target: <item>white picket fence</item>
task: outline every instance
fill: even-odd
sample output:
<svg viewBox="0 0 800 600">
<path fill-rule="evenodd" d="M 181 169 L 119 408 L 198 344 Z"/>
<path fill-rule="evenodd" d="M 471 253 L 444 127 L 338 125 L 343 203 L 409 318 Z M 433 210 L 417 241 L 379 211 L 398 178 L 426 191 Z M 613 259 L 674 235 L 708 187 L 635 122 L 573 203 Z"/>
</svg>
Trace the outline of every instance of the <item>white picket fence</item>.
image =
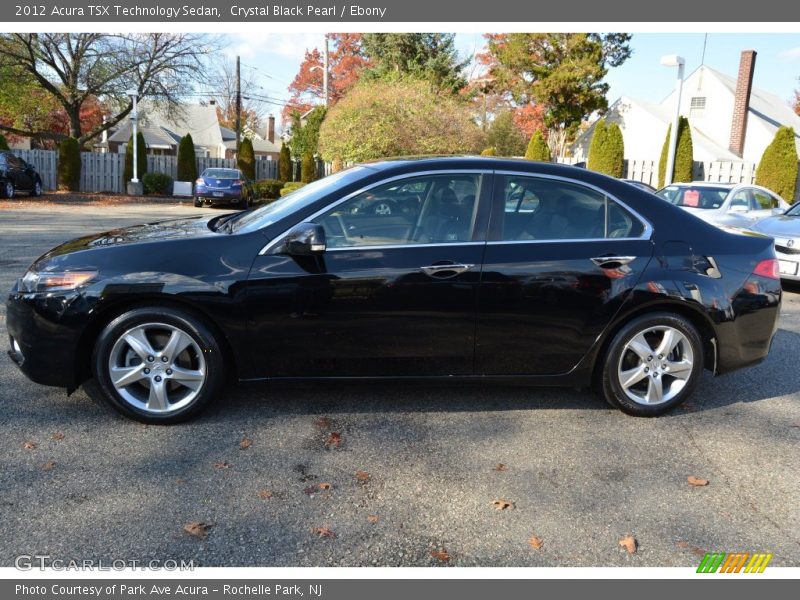
<svg viewBox="0 0 800 600">
<path fill-rule="evenodd" d="M 82 152 L 81 157 L 82 163 L 80 185 L 80 192 L 100 192 L 121 193 L 125 192 L 124 171 L 124 155 L 116 153 L 102 153 Z M 15 154 L 35 167 L 41 178 L 44 190 L 55 190 L 57 185 L 57 177 L 58 155 L 56 151 L 46 150 L 13 150 Z M 177 156 L 167 156 L 148 155 L 148 172 L 157 172 L 164 173 L 175 179 L 177 175 Z M 198 174 L 207 168 L 236 168 L 236 159 L 204 158 L 197 158 Z M 277 161 L 258 159 L 256 163 L 256 179 L 264 179 L 277 178 L 278 172 Z"/>
</svg>

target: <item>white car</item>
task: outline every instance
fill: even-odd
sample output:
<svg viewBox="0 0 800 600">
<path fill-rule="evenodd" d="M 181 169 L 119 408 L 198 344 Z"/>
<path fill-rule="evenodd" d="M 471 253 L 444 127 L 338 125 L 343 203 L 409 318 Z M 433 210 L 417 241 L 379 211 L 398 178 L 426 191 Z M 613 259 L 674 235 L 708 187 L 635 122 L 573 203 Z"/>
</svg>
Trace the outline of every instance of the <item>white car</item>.
<svg viewBox="0 0 800 600">
<path fill-rule="evenodd" d="M 757 222 L 768 217 L 783 214 L 790 205 L 777 195 L 766 188 L 750 184 L 731 184 L 700 182 L 670 184 L 655 193 L 657 195 L 706 221 L 715 225 L 742 228 L 749 228 Z"/>
<path fill-rule="evenodd" d="M 776 255 L 779 260 L 779 267 L 781 279 L 796 281 L 800 281 L 800 203 L 797 203 L 783 214 L 764 219 L 750 227 L 751 230 L 772 237 L 775 241 L 775 247 Z"/>
</svg>

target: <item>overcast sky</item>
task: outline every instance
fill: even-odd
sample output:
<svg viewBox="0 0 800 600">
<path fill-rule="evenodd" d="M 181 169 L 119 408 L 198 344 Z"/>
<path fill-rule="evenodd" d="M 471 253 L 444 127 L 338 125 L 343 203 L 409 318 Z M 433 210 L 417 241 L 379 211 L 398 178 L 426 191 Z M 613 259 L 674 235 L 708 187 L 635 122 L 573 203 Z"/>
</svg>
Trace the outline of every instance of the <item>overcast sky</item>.
<svg viewBox="0 0 800 600">
<path fill-rule="evenodd" d="M 631 44 L 634 50 L 633 56 L 623 65 L 609 72 L 607 79 L 611 86 L 609 97 L 610 103 L 622 95 L 659 103 L 674 87 L 676 71 L 659 65 L 660 56 L 667 54 L 679 54 L 686 59 L 687 76 L 702 63 L 704 34 L 634 34 Z M 704 64 L 735 77 L 741 50 L 752 49 L 758 51 L 753 84 L 788 100 L 793 97 L 793 90 L 800 86 L 800 34 L 708 34 Z M 259 93 L 284 101 L 288 97 L 287 88 L 298 69 L 307 48 L 321 47 L 322 35 L 294 33 L 249 33 L 230 36 L 226 52 L 230 57 L 240 54 L 243 68 L 250 71 L 261 88 Z M 457 48 L 463 56 L 472 56 L 484 46 L 483 36 L 479 34 L 457 34 Z M 281 106 L 267 104 L 267 109 L 278 115 Z"/>
</svg>

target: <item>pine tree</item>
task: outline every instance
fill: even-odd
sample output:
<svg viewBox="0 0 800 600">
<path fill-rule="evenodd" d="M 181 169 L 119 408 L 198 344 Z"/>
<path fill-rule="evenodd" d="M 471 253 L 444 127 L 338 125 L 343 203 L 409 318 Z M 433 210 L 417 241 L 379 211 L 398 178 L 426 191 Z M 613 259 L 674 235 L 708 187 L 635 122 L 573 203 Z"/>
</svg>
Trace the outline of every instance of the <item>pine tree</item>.
<svg viewBox="0 0 800 600">
<path fill-rule="evenodd" d="M 191 135 L 187 133 L 180 141 L 178 149 L 177 164 L 177 181 L 185 181 L 194 182 L 198 176 L 195 149 Z"/>
<path fill-rule="evenodd" d="M 606 144 L 604 149 L 605 163 L 605 169 L 603 172 L 613 177 L 618 178 L 623 177 L 624 163 L 624 139 L 620 128 L 617 123 L 613 123 L 607 127 L 606 134 Z"/>
<path fill-rule="evenodd" d="M 608 131 L 606 126 L 605 119 L 599 119 L 594 126 L 594 131 L 590 143 L 587 164 L 588 169 L 599 172 L 605 172 L 605 160 L 604 149 L 607 141 Z"/>
<path fill-rule="evenodd" d="M 691 182 L 693 179 L 693 145 L 691 135 L 691 130 L 687 117 L 679 117 L 678 136 L 672 182 Z M 659 187 L 663 187 L 665 180 L 667 158 L 669 150 L 669 144 L 671 132 L 671 124 L 668 128 L 659 163 Z"/>
<path fill-rule="evenodd" d="M 528 160 L 550 162 L 551 160 L 551 155 L 550 150 L 540 130 L 534 132 L 529 143 L 524 157 Z"/>
<path fill-rule="evenodd" d="M 316 179 L 316 162 L 313 155 L 310 151 L 307 151 L 303 154 L 301 166 L 301 182 L 306 183 L 310 183 Z"/>
<path fill-rule="evenodd" d="M 795 135 L 793 128 L 785 126 L 778 129 L 772 142 L 768 145 L 763 154 L 756 170 L 756 183 L 769 189 L 778 194 L 789 203 L 793 202 L 796 191 L 798 172 L 798 156 L 796 148 Z"/>
<path fill-rule="evenodd" d="M 292 169 L 291 154 L 288 145 L 283 144 L 279 155 L 278 168 L 278 179 L 285 182 L 289 182 L 292 181 Z"/>
<path fill-rule="evenodd" d="M 246 137 L 240 141 L 237 159 L 237 165 L 247 179 L 251 181 L 255 179 L 255 156 L 252 141 Z"/>
</svg>

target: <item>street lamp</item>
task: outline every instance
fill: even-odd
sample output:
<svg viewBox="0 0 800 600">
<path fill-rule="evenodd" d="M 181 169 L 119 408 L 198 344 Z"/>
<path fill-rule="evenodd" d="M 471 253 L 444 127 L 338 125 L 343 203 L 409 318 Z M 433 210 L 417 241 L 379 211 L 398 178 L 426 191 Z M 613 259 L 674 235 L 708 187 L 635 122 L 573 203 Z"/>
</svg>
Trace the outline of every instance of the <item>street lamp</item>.
<svg viewBox="0 0 800 600">
<path fill-rule="evenodd" d="M 137 108 L 138 90 L 128 90 L 126 93 L 132 100 L 133 105 L 130 120 L 132 124 L 133 161 L 133 176 L 130 183 L 128 193 L 134 195 L 141 194 L 140 190 L 141 186 L 138 177 L 138 146 L 137 142 L 138 128 L 138 112 Z"/>
<path fill-rule="evenodd" d="M 661 57 L 660 61 L 662 66 L 673 67 L 678 67 L 676 85 L 676 96 L 675 111 L 672 124 L 670 136 L 664 186 L 668 185 L 672 183 L 674 172 L 674 168 L 678 134 L 679 120 L 685 61 L 683 57 L 676 55 L 666 55 Z"/>
</svg>

